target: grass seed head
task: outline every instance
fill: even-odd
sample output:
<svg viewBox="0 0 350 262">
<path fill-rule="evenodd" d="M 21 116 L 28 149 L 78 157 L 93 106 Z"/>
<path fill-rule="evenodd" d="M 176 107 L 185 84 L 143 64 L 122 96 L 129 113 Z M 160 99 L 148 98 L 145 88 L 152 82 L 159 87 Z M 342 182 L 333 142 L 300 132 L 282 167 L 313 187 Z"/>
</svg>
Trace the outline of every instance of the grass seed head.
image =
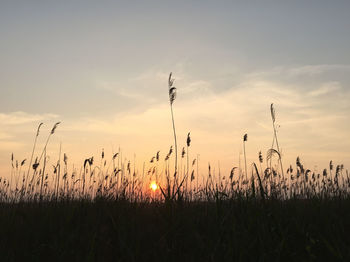
<svg viewBox="0 0 350 262">
<path fill-rule="evenodd" d="M 243 141 L 246 142 L 247 141 L 248 135 L 246 133 L 243 137 Z"/>
<path fill-rule="evenodd" d="M 275 123 L 275 110 L 273 106 L 273 104 L 272 102 L 270 107 L 271 115 L 273 123 Z"/>
<path fill-rule="evenodd" d="M 56 122 L 51 131 L 51 134 L 55 134 L 54 133 L 57 127 L 61 122 L 57 122 L 57 124 Z"/>
<path fill-rule="evenodd" d="M 39 135 L 40 129 L 43 124 L 44 123 L 40 123 L 37 129 L 36 137 L 40 136 Z"/>
<path fill-rule="evenodd" d="M 187 142 L 186 140 L 187 143 L 188 148 L 189 147 L 191 142 L 190 133 L 190 131 L 187 136 Z"/>
</svg>

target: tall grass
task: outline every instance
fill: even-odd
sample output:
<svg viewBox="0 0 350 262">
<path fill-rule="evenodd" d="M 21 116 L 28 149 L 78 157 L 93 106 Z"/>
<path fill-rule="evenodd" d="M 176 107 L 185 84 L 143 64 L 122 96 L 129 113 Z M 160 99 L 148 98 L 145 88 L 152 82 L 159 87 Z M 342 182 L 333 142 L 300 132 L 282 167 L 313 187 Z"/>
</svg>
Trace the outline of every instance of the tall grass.
<svg viewBox="0 0 350 262">
<path fill-rule="evenodd" d="M 173 104 L 176 98 L 176 87 L 173 86 L 174 80 L 172 77 L 172 73 L 170 73 L 169 76 L 168 83 L 169 99 L 171 111 L 172 123 L 174 136 L 175 152 L 175 164 L 174 177 L 178 176 L 177 175 L 177 167 L 178 169 L 177 162 L 177 155 L 178 157 L 177 150 L 177 141 L 175 125 L 174 119 L 173 108 Z"/>
<path fill-rule="evenodd" d="M 67 162 L 68 157 L 64 152 L 62 172 L 64 177 L 59 178 L 60 160 L 54 165 L 50 165 L 46 148 L 44 148 L 42 166 L 37 159 L 30 168 L 31 178 L 27 176 L 28 171 L 22 171 L 30 162 L 16 160 L 15 157 L 11 160 L 13 179 L 9 180 L 1 178 L 0 191 L 0 202 L 6 202 L 68 200 L 86 199 L 93 200 L 102 197 L 110 199 L 123 199 L 133 201 L 172 201 L 178 199 L 184 201 L 212 201 L 245 198 L 285 200 L 289 199 L 338 198 L 348 198 L 350 193 L 350 179 L 348 171 L 339 163 L 335 168 L 333 162 L 321 172 L 312 171 L 303 166 L 302 161 L 298 156 L 294 165 L 290 165 L 286 171 L 287 176 L 283 178 L 282 174 L 275 165 L 270 165 L 270 161 L 275 162 L 279 165 L 281 156 L 276 149 L 268 149 L 264 163 L 261 151 L 258 158 L 259 168 L 255 162 L 245 166 L 245 176 L 240 176 L 235 165 L 227 175 L 219 170 L 218 175 L 209 164 L 208 174 L 199 171 L 199 165 L 198 156 L 190 162 L 189 151 L 190 142 L 187 147 L 187 158 L 181 169 L 185 169 L 183 176 L 179 176 L 178 182 L 172 175 L 172 171 L 169 162 L 171 158 L 175 158 L 171 148 L 162 163 L 159 150 L 149 163 L 144 163 L 144 168 L 141 172 L 136 169 L 136 158 L 131 160 L 122 158 L 115 163 L 120 152 L 110 155 L 104 153 L 98 158 L 91 157 L 86 159 L 81 167 L 69 168 Z M 151 181 L 156 181 L 160 191 L 153 192 L 149 187 Z M 188 188 L 184 183 L 187 178 L 191 179 Z M 110 162 L 113 168 L 107 167 Z"/>
</svg>

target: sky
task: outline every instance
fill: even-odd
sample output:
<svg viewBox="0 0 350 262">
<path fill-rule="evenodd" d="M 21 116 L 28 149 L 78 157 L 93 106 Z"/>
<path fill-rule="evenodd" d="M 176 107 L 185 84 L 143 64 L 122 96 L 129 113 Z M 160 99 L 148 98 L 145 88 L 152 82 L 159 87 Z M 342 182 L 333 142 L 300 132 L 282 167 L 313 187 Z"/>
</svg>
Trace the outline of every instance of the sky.
<svg viewBox="0 0 350 262">
<path fill-rule="evenodd" d="M 294 165 L 297 155 L 308 169 L 319 171 L 328 166 L 329 161 L 350 167 L 350 1 L 108 1 L 77 1 L 0 1 L 0 177 L 8 177 L 11 169 L 11 153 L 20 161 L 30 158 L 37 126 L 43 122 L 35 155 L 39 155 L 54 123 L 61 122 L 49 143 L 48 151 L 52 164 L 58 160 L 60 145 L 68 157 L 70 165 L 81 166 L 84 160 L 93 155 L 98 159 L 103 148 L 108 158 L 121 147 L 123 158 L 135 160 L 138 169 L 160 149 L 162 159 L 173 144 L 173 137 L 167 84 L 168 74 L 172 71 L 178 95 L 174 103 L 174 114 L 180 150 L 185 145 L 187 133 L 191 131 L 190 159 L 199 157 L 201 170 L 207 170 L 208 163 L 226 173 L 242 159 L 242 136 L 247 133 L 247 163 L 257 162 L 260 150 L 266 160 L 266 151 L 271 148 L 273 132 L 270 110 L 271 102 L 275 105 L 277 133 L 285 166 Z"/>
</svg>

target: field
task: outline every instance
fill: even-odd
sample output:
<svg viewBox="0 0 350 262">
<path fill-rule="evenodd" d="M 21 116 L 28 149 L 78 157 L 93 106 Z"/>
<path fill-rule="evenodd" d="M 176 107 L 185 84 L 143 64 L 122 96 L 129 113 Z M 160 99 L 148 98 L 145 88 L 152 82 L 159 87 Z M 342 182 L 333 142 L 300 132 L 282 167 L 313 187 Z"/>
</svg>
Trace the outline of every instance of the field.
<svg viewBox="0 0 350 262">
<path fill-rule="evenodd" d="M 121 200 L 115 201 L 101 198 L 94 201 L 70 201 L 10 204 L 1 204 L 1 237 L 1 261 L 36 261 L 40 260 L 61 261 L 222 261 L 348 261 L 350 257 L 348 232 L 350 224 L 349 199 L 326 199 L 290 200 L 286 201 L 270 200 L 263 202 L 259 200 L 246 198 L 213 202 L 144 203 Z"/>
<path fill-rule="evenodd" d="M 350 245 L 348 236 L 350 227 L 350 183 L 347 171 L 339 164 L 335 169 L 332 164 L 319 175 L 305 168 L 298 157 L 295 169 L 290 165 L 284 178 L 276 167 L 266 167 L 261 173 L 263 162 L 252 166 L 253 175 L 247 179 L 244 172 L 235 168 L 226 176 L 213 174 L 209 165 L 207 174 L 201 175 L 194 172 L 190 178 L 187 172 L 174 176 L 167 165 L 165 170 L 158 171 L 158 155 L 151 159 L 149 170 L 143 174 L 133 173 L 130 162 L 118 161 L 118 156 L 114 155 L 108 160 L 114 168 L 112 172 L 103 168 L 106 156 L 102 152 L 100 162 L 102 166 L 94 165 L 93 159 L 87 159 L 80 173 L 67 173 L 64 156 L 62 171 L 59 165 L 45 172 L 45 163 L 41 170 L 35 161 L 29 172 L 20 170 L 25 164 L 13 162 L 12 184 L 4 179 L 1 186 L 0 223 L 0 245 L 2 261 L 36 261 L 40 260 L 67 261 L 348 261 L 350 257 Z M 204 182 L 196 184 L 196 177 L 205 178 Z"/>
</svg>

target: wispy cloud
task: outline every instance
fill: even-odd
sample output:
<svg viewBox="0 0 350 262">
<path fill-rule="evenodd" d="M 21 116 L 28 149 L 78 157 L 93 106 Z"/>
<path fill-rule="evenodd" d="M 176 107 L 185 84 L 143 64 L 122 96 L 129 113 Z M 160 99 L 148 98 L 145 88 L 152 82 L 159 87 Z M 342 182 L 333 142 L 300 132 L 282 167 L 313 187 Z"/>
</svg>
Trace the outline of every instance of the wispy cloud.
<svg viewBox="0 0 350 262">
<path fill-rule="evenodd" d="M 325 95 L 336 91 L 342 88 L 339 82 L 329 82 L 320 86 L 319 88 L 315 89 L 308 93 L 311 96 L 316 96 Z"/>
<path fill-rule="evenodd" d="M 333 103 L 338 104 L 344 103 L 350 99 L 350 94 L 344 91 L 337 82 L 328 81 L 320 83 L 320 87 L 310 92 L 305 92 L 301 83 L 285 82 L 268 77 L 258 79 L 246 77 L 244 81 L 223 92 L 215 93 L 211 84 L 206 81 L 192 79 L 190 85 L 181 85 L 188 81 L 186 75 L 182 75 L 181 79 L 178 83 L 178 98 L 175 102 L 174 109 L 180 142 L 185 139 L 185 135 L 189 130 L 193 135 L 193 151 L 201 152 L 203 161 L 209 161 L 213 155 L 222 161 L 222 167 L 228 166 L 241 147 L 241 136 L 247 132 L 250 138 L 247 147 L 249 154 L 249 161 L 254 161 L 254 153 L 266 150 L 271 146 L 271 121 L 269 107 L 271 103 L 275 104 L 277 112 L 277 121 L 281 144 L 287 162 L 291 161 L 301 152 L 306 153 L 311 151 L 316 162 L 319 157 L 325 160 L 327 148 L 332 149 L 342 146 L 350 146 L 347 131 L 350 127 L 349 122 L 349 112 L 340 111 L 335 105 L 330 109 L 328 105 Z M 68 123 L 61 129 L 72 132 L 84 132 L 87 140 L 97 140 L 101 137 L 124 141 L 126 146 L 130 148 L 132 152 L 155 150 L 168 147 L 171 142 L 171 123 L 169 119 L 169 112 L 166 89 L 161 87 L 164 99 L 140 112 L 128 112 L 103 119 L 94 117 L 82 119 L 76 122 Z M 200 93 L 199 97 L 188 99 L 182 99 L 189 92 Z M 335 92 L 341 92 L 341 96 L 334 97 L 329 95 Z M 207 92 L 199 92 L 203 86 Z M 329 158 L 333 153 L 329 150 Z"/>
<path fill-rule="evenodd" d="M 1 151 L 2 152 L 7 153 L 7 155 L 10 155 L 10 152 L 18 152 L 18 150 L 21 150 L 25 144 L 20 142 L 14 141 L 0 141 Z"/>
<path fill-rule="evenodd" d="M 58 115 L 49 113 L 45 114 L 34 114 L 18 111 L 19 112 L 4 113 L 0 113 L 0 176 L 7 176 L 10 165 L 9 159 L 12 152 L 24 158 L 26 158 L 30 149 L 30 144 L 33 142 L 29 138 L 35 135 L 37 124 L 40 122 L 52 122 L 53 120 L 57 121 Z"/>
<path fill-rule="evenodd" d="M 302 66 L 298 67 L 288 68 L 285 70 L 289 75 L 294 77 L 303 75 L 312 76 L 323 74 L 323 73 L 331 71 L 350 71 L 350 65 L 342 64 L 324 64 L 320 65 L 310 65 Z"/>
<path fill-rule="evenodd" d="M 20 111 L 16 112 L 6 113 L 0 113 L 0 125 L 4 126 L 7 125 L 18 125 L 41 121 L 46 120 L 57 118 L 58 118 L 58 115 L 54 114 L 32 114 Z"/>
<path fill-rule="evenodd" d="M 112 75 L 109 80 L 98 77 L 95 81 L 95 88 L 108 93 L 115 98 L 116 103 L 123 104 L 122 110 L 119 111 L 123 114 L 127 114 L 130 112 L 142 112 L 168 100 L 167 79 L 170 72 L 160 69 L 151 69 L 121 80 L 115 79 L 114 81 Z M 195 79 L 184 73 L 183 65 L 178 65 L 174 72 L 175 84 L 176 87 L 182 87 L 177 89 L 178 97 L 179 100 L 190 100 L 209 95 L 213 92 L 215 92 L 215 89 L 209 81 L 201 79 Z"/>
<path fill-rule="evenodd" d="M 0 140 L 6 140 L 12 138 L 12 136 L 10 134 L 3 132 L 0 131 Z"/>
<path fill-rule="evenodd" d="M 250 78 L 267 78 L 280 75 L 286 76 L 292 78 L 304 76 L 309 77 L 316 77 L 323 74 L 331 72 L 350 72 L 350 65 L 346 64 L 316 64 L 314 65 L 305 65 L 297 66 L 291 67 L 293 66 L 278 66 L 267 70 L 263 70 L 250 73 L 246 75 Z"/>
</svg>

